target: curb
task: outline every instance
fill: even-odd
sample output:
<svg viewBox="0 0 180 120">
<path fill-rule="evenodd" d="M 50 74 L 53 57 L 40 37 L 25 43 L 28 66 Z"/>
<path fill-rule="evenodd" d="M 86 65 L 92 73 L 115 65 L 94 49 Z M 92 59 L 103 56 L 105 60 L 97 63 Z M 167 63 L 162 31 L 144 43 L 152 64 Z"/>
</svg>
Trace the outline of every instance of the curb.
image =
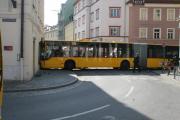
<svg viewBox="0 0 180 120">
<path fill-rule="evenodd" d="M 32 89 L 23 89 L 19 90 L 21 89 L 17 90 L 4 90 L 4 93 L 8 93 L 19 92 L 26 92 L 39 91 L 48 90 L 60 88 L 66 87 L 74 84 L 80 81 L 76 78 L 76 79 L 71 82 L 68 83 L 55 86 L 49 87 L 36 88 Z"/>
</svg>

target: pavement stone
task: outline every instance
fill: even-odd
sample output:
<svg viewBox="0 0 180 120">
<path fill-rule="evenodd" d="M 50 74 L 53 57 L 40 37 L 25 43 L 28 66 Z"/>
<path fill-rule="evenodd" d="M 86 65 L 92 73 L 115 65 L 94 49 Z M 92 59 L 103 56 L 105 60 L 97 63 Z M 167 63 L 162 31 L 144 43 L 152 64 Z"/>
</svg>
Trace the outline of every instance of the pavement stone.
<svg viewBox="0 0 180 120">
<path fill-rule="evenodd" d="M 4 92 L 19 92 L 32 91 L 36 91 L 47 90 L 52 89 L 59 88 L 67 86 L 74 84 L 78 81 L 76 74 L 73 73 L 73 71 L 59 70 L 40 70 L 37 75 L 30 81 L 4 81 Z"/>
</svg>

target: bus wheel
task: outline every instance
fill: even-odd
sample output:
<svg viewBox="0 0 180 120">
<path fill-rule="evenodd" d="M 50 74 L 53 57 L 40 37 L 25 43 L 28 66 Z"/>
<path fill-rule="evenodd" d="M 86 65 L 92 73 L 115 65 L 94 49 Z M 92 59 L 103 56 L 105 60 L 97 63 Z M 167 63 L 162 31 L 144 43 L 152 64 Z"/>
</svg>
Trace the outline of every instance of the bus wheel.
<svg viewBox="0 0 180 120">
<path fill-rule="evenodd" d="M 66 61 L 64 67 L 66 70 L 73 70 L 71 69 L 75 68 L 75 62 L 70 60 L 71 61 Z"/>
<path fill-rule="evenodd" d="M 129 61 L 125 60 L 126 61 L 122 61 L 120 67 L 120 69 L 125 70 L 129 70 L 130 69 L 130 65 Z"/>
</svg>

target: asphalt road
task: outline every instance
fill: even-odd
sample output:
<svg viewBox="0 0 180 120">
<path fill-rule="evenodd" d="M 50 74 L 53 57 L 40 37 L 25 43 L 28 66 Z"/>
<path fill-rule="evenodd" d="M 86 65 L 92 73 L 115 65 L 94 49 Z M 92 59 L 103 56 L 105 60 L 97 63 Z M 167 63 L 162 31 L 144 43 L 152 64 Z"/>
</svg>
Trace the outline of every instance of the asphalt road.
<svg viewBox="0 0 180 120">
<path fill-rule="evenodd" d="M 3 114 L 4 120 L 180 120 L 180 82 L 171 81 L 166 80 L 162 80 L 161 77 L 150 72 L 135 73 L 116 70 L 83 70 L 79 71 L 75 71 L 81 81 L 76 84 L 62 89 L 51 90 L 38 92 L 12 93 L 6 93 L 4 99 Z"/>
</svg>

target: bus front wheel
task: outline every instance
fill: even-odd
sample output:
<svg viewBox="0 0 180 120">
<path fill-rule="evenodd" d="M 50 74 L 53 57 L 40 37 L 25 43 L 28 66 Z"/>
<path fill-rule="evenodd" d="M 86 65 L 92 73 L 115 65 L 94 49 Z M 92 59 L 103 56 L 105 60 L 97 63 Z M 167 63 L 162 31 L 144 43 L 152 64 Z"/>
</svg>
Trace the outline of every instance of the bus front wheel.
<svg viewBox="0 0 180 120">
<path fill-rule="evenodd" d="M 74 61 L 66 61 L 64 67 L 66 70 L 73 70 L 71 69 L 75 68 L 75 64 Z"/>
<path fill-rule="evenodd" d="M 129 61 L 125 60 L 124 62 L 123 60 L 120 66 L 120 69 L 125 70 L 129 70 L 130 69 L 130 65 Z"/>
</svg>

